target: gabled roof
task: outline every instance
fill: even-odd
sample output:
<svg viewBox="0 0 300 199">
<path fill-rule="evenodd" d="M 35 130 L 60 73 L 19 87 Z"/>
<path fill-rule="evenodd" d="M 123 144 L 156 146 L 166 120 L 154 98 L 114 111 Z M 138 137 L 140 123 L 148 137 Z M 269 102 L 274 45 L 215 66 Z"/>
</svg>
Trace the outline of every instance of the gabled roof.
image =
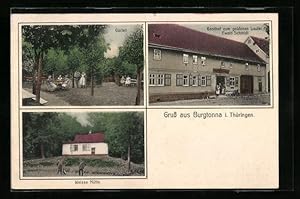
<svg viewBox="0 0 300 199">
<path fill-rule="evenodd" d="M 95 143 L 104 142 L 105 138 L 104 134 L 101 132 L 94 132 L 96 133 L 84 134 L 79 134 L 75 135 L 75 137 L 73 141 L 67 143 Z"/>
<path fill-rule="evenodd" d="M 182 49 L 188 50 L 208 55 L 226 57 L 231 58 L 235 58 L 240 60 L 251 61 L 255 62 L 264 63 L 264 61 L 255 54 L 246 44 L 232 40 L 212 35 L 194 30 L 189 28 L 174 24 L 148 24 L 149 35 L 149 44 Z"/>
<path fill-rule="evenodd" d="M 269 55 L 269 41 L 265 39 L 252 36 L 250 36 L 253 40 L 260 48 L 261 49 L 268 55 Z"/>
</svg>

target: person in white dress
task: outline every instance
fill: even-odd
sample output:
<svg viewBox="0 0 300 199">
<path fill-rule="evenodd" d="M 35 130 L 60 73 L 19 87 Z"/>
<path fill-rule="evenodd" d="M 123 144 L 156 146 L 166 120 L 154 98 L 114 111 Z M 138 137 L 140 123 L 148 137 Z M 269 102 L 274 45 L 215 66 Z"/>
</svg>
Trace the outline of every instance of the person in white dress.
<svg viewBox="0 0 300 199">
<path fill-rule="evenodd" d="M 120 82 L 122 86 L 125 84 L 125 78 L 126 77 L 122 76 Z"/>
<path fill-rule="evenodd" d="M 86 74 L 83 72 L 82 72 L 80 80 L 79 79 L 79 84 L 80 88 L 85 88 L 86 86 Z"/>
<path fill-rule="evenodd" d="M 125 82 L 126 87 L 127 86 L 130 86 L 131 82 L 131 79 L 128 75 Z"/>
<path fill-rule="evenodd" d="M 57 87 L 57 85 L 53 83 L 53 80 L 51 75 L 49 75 L 47 81 L 46 86 L 47 84 L 47 90 L 53 92 L 51 91 L 55 91 Z"/>
</svg>

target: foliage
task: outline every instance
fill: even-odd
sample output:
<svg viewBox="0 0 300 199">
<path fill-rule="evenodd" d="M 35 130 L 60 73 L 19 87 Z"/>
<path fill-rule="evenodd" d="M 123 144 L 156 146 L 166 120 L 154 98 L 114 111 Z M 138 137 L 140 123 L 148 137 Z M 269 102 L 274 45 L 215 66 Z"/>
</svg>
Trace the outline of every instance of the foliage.
<svg viewBox="0 0 300 199">
<path fill-rule="evenodd" d="M 93 112 L 89 113 L 88 121 L 90 122 L 91 126 L 82 126 L 76 119 L 76 118 L 65 113 L 53 113 L 49 112 L 41 113 L 27 113 L 23 113 L 23 149 L 24 159 L 39 158 L 57 156 L 61 155 L 62 151 L 62 144 L 70 141 L 74 139 L 75 135 L 81 132 L 88 132 L 89 130 L 96 131 L 103 131 L 109 148 L 109 155 L 115 157 L 126 159 L 127 157 L 129 143 L 131 147 L 130 153 L 132 161 L 136 163 L 144 163 L 144 127 L 143 112 L 111 112 L 97 113 Z M 44 156 L 41 151 L 41 145 L 44 145 Z M 97 165 L 94 161 L 89 163 L 93 165 Z M 73 164 L 71 159 L 69 164 Z"/>
<path fill-rule="evenodd" d="M 54 73 L 57 75 L 64 74 L 68 74 L 69 71 L 68 66 L 68 57 L 63 51 L 59 49 L 55 49 L 51 48 L 47 53 L 46 55 L 44 67 L 43 69 L 44 73 L 48 74 L 52 74 Z"/>
<path fill-rule="evenodd" d="M 126 38 L 126 39 L 123 45 L 120 49 L 119 55 L 122 60 L 132 64 L 135 64 L 139 69 L 143 68 L 144 63 L 143 44 L 143 30 L 141 26 L 138 26 L 134 32 Z"/>
</svg>

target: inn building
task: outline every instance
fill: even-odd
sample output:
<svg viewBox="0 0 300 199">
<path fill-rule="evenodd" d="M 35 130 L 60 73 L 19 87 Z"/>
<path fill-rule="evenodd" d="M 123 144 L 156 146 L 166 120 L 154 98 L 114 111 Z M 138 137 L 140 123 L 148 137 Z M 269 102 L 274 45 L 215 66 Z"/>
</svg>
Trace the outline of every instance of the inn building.
<svg viewBox="0 0 300 199">
<path fill-rule="evenodd" d="M 244 43 L 212 35 L 194 30 L 180 25 L 172 24 L 148 24 L 148 63 L 149 69 L 148 73 L 149 77 L 149 102 L 180 100 L 183 99 L 197 99 L 211 96 L 215 94 L 217 84 L 225 88 L 222 94 L 229 95 L 238 93 L 242 95 L 248 95 L 262 93 L 266 91 L 266 61 L 260 57 Z"/>
</svg>

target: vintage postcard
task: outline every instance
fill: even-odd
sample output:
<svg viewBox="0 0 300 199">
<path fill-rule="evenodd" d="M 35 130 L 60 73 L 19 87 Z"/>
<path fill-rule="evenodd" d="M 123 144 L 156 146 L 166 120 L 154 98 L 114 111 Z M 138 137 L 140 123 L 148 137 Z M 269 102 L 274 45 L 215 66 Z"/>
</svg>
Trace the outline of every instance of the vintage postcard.
<svg viewBox="0 0 300 199">
<path fill-rule="evenodd" d="M 279 189 L 278 68 L 278 15 L 274 13 L 231 13 L 131 14 L 31 14 L 11 13 L 11 186 L 12 190 L 59 189 L 97 189 L 101 190 L 144 189 Z"/>
</svg>

